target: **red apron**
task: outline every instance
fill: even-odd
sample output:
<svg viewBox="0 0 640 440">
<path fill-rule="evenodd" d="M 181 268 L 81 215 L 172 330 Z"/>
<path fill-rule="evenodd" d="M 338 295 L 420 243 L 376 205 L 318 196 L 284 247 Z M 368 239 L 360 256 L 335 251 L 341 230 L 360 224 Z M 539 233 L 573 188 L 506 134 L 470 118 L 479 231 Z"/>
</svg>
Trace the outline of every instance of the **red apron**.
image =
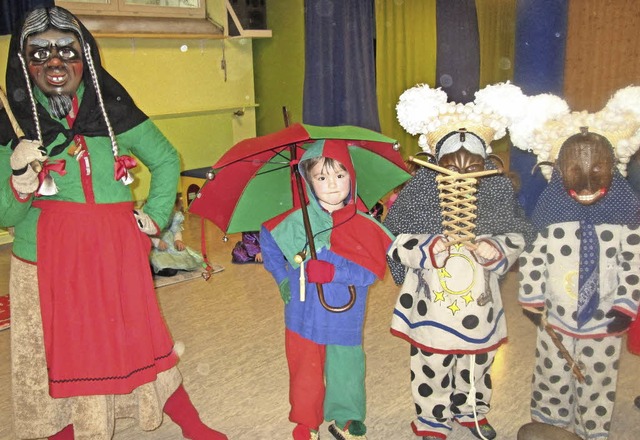
<svg viewBox="0 0 640 440">
<path fill-rule="evenodd" d="M 155 380 L 157 374 L 174 366 L 177 362 L 177 356 L 173 351 L 173 342 L 159 310 L 149 264 L 150 239 L 139 230 L 132 212 L 133 203 L 103 204 L 91 204 L 50 201 L 35 201 L 34 206 L 42 210 L 37 227 L 37 265 L 45 348 L 51 397 L 58 398 L 85 395 L 125 394 L 143 384 Z"/>
</svg>

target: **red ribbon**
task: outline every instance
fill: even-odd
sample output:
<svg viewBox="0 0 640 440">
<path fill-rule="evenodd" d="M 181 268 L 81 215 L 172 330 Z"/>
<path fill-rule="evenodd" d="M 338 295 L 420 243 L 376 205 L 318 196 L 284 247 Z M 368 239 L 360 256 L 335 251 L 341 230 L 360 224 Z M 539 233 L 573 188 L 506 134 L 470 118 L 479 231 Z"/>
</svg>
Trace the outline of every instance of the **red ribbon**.
<svg viewBox="0 0 640 440">
<path fill-rule="evenodd" d="M 38 196 L 41 195 L 40 190 L 45 180 L 49 175 L 51 171 L 55 172 L 61 175 L 65 175 L 66 173 L 65 166 L 66 168 L 66 160 L 47 160 L 41 163 L 41 169 L 38 174 L 38 178 L 39 182 L 38 189 L 35 194 Z M 58 191 L 56 189 L 53 193 Z M 53 195 L 51 194 L 45 194 L 48 195 Z"/>
<path fill-rule="evenodd" d="M 127 170 L 135 167 L 137 164 L 136 160 L 130 156 L 123 155 L 115 158 L 114 171 L 114 176 L 115 180 L 119 180 L 127 175 Z"/>
<path fill-rule="evenodd" d="M 65 167 L 66 167 L 66 160 L 55 160 L 51 161 L 47 160 L 41 164 L 42 168 L 38 175 L 39 183 L 41 185 L 45 178 L 49 175 L 51 171 L 55 172 L 61 175 L 65 175 L 66 173 Z"/>
</svg>

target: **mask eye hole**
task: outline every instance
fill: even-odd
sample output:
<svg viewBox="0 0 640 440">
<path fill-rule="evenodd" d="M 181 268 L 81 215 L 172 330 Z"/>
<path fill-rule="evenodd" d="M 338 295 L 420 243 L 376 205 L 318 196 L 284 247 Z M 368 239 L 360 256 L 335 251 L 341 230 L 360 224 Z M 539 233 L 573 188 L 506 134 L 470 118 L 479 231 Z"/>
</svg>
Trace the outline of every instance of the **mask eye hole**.
<svg viewBox="0 0 640 440">
<path fill-rule="evenodd" d="M 34 61 L 39 62 L 43 62 L 50 58 L 51 56 L 51 50 L 42 48 L 36 50 L 31 53 L 31 57 Z"/>
</svg>

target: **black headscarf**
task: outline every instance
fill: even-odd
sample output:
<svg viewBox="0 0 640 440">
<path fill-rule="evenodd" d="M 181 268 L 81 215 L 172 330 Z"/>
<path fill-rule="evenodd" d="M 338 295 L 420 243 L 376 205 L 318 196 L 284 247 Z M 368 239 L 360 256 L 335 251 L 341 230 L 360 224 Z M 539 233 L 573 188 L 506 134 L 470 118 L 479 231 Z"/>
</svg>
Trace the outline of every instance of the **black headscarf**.
<svg viewBox="0 0 640 440">
<path fill-rule="evenodd" d="M 419 169 L 416 174 L 400 192 L 385 218 L 384 224 L 394 236 L 402 233 L 417 234 L 439 234 L 443 232 L 441 210 L 436 179 L 438 172 L 425 167 Z M 478 178 L 476 227 L 474 231 L 475 235 L 494 235 L 517 232 L 523 234 L 526 243 L 532 243 L 535 238 L 535 231 L 525 218 L 522 208 L 516 199 L 511 181 L 503 175 Z M 396 284 L 400 284 L 404 281 L 405 269 L 401 264 L 388 258 L 389 268 Z M 495 164 L 488 158 L 485 162 L 485 169 L 496 169 Z"/>
<path fill-rule="evenodd" d="M 65 141 L 50 150 L 50 156 L 55 156 L 64 151 L 76 134 L 90 136 L 108 136 L 108 129 L 98 102 L 94 83 L 88 67 L 87 57 L 83 46 L 83 59 L 84 63 L 83 80 L 85 90 L 78 114 L 72 129 L 68 130 L 59 122 L 50 116 L 48 111 L 41 105 L 37 103 L 37 111 L 45 146 L 51 144 L 60 133 L 65 134 Z M 80 39 L 90 46 L 90 52 L 96 72 L 98 85 L 101 90 L 107 114 L 115 134 L 124 132 L 136 126 L 148 118 L 136 105 L 128 93 L 102 66 L 99 51 L 94 38 L 82 23 L 72 14 L 62 7 L 44 8 L 48 12 L 54 9 L 58 9 L 76 19 L 81 29 Z M 28 139 L 38 139 L 33 117 L 30 98 L 26 82 L 32 80 L 25 77 L 18 55 L 20 47 L 24 19 L 13 33 L 10 44 L 6 75 L 7 94 L 11 109 L 19 124 Z M 0 144 L 6 145 L 12 142 L 15 146 L 17 139 L 6 114 L 3 110 L 0 114 Z M 36 86 L 31 81 L 32 87 Z"/>
</svg>

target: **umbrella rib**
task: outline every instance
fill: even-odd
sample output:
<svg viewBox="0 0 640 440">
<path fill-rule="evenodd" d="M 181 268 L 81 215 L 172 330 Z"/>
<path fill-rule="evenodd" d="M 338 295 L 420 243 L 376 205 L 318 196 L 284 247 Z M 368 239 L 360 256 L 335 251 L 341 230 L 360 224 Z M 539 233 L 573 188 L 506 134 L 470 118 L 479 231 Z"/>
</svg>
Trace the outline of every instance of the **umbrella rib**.
<svg viewBox="0 0 640 440">
<path fill-rule="evenodd" d="M 267 174 L 272 172 L 281 170 L 289 167 L 288 163 L 287 165 L 281 167 L 275 168 L 270 169 L 265 171 L 264 170 L 256 173 L 255 176 L 257 176 Z"/>
</svg>

